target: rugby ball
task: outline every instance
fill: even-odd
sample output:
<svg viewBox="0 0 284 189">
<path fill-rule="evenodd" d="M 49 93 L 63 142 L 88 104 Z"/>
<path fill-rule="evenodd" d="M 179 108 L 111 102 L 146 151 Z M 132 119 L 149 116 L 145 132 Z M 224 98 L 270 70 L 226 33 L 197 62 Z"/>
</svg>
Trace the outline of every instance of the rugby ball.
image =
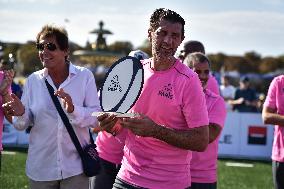
<svg viewBox="0 0 284 189">
<path fill-rule="evenodd" d="M 101 107 L 104 112 L 119 112 L 124 113 L 128 111 L 135 103 L 139 97 L 143 86 L 144 78 L 144 73 L 142 63 L 136 58 L 127 56 L 120 59 L 113 64 L 109 69 L 106 75 L 106 77 L 100 92 L 100 103 Z"/>
</svg>

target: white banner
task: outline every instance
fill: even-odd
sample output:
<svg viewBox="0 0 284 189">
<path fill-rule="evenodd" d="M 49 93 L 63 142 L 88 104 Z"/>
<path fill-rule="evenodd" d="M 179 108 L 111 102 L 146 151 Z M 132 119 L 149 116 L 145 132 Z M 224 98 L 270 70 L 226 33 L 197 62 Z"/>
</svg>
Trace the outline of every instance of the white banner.
<svg viewBox="0 0 284 189">
<path fill-rule="evenodd" d="M 272 147 L 273 137 L 273 133 L 274 127 L 270 125 L 264 125 L 262 121 L 261 114 L 257 113 L 241 113 L 229 112 L 226 119 L 225 126 L 221 134 L 219 141 L 219 149 L 218 153 L 219 157 L 241 158 L 256 159 L 270 159 Z"/>
</svg>

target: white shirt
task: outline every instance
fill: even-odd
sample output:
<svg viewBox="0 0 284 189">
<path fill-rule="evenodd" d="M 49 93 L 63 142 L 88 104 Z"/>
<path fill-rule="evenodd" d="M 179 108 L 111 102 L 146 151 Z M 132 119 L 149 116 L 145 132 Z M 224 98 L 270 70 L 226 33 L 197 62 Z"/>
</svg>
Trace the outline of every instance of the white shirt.
<svg viewBox="0 0 284 189">
<path fill-rule="evenodd" d="M 57 90 L 52 80 L 48 74 L 47 68 L 42 70 L 35 72 L 29 76 L 23 90 L 22 102 L 25 107 L 25 112 L 23 116 L 17 117 L 13 120 L 14 125 L 16 129 L 21 130 L 26 129 L 29 125 L 33 126 L 30 134 L 28 155 L 26 165 L 26 173 L 29 178 L 36 181 L 47 181 L 63 179 L 83 173 L 81 160 L 77 151 L 63 123 L 51 98 L 45 83 L 45 77 L 54 90 Z M 69 76 L 59 87 L 71 96 L 74 106 L 74 112 L 69 114 L 65 112 L 71 123 L 82 146 L 86 145 L 90 140 L 90 136 L 88 131 L 88 127 L 93 127 L 97 125 L 97 118 L 90 115 L 95 111 L 100 111 L 99 101 L 94 77 L 91 71 L 85 68 L 75 66 L 70 63 L 69 70 Z"/>
<path fill-rule="evenodd" d="M 234 86 L 230 85 L 226 86 L 222 85 L 220 87 L 221 96 L 222 96 L 226 99 L 230 99 L 234 99 L 235 93 L 236 90 Z M 232 110 L 232 105 L 228 103 L 228 101 L 227 100 L 225 101 L 226 103 L 226 107 L 227 111 L 232 111 L 233 109 Z"/>
</svg>

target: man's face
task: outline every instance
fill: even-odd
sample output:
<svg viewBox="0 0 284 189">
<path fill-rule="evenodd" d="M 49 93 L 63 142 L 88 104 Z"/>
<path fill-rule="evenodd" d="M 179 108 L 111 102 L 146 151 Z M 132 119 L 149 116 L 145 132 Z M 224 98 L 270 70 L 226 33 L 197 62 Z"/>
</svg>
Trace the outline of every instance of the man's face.
<svg viewBox="0 0 284 189">
<path fill-rule="evenodd" d="M 61 66 L 61 64 L 65 64 L 65 55 L 66 57 L 68 53 L 67 50 L 61 51 L 63 50 L 60 50 L 57 42 L 56 41 L 55 37 L 44 37 L 46 38 L 40 37 L 39 42 L 39 43 L 41 47 L 38 52 L 39 52 L 39 57 L 44 67 L 49 68 L 56 68 L 57 66 Z"/>
<path fill-rule="evenodd" d="M 178 47 L 181 43 L 184 38 L 182 34 L 182 25 L 179 23 L 173 23 L 166 20 L 161 20 L 159 27 L 154 31 L 150 30 L 148 30 L 148 37 L 152 45 L 152 52 L 153 56 L 161 60 L 166 59 L 172 58 L 174 55 Z"/>
<path fill-rule="evenodd" d="M 193 62 L 193 71 L 197 73 L 202 85 L 203 89 L 205 89 L 206 88 L 209 77 L 210 70 L 209 65 L 209 64 L 206 60 L 206 62 L 201 62 L 203 63 L 197 62 Z"/>
<path fill-rule="evenodd" d="M 250 85 L 249 81 L 240 81 L 240 88 L 243 89 L 248 89 L 249 87 L 249 83 Z"/>
</svg>

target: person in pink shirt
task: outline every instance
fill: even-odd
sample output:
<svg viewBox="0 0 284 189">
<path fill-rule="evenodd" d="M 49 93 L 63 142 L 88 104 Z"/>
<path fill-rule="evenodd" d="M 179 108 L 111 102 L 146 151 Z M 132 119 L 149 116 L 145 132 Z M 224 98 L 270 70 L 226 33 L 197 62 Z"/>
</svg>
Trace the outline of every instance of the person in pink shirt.
<svg viewBox="0 0 284 189">
<path fill-rule="evenodd" d="M 1 105 L 10 99 L 10 96 L 7 94 L 11 92 L 11 89 L 10 89 L 13 78 L 14 72 L 11 70 L 2 70 L 1 66 L 0 69 L 0 103 Z M 8 119 L 7 115 L 2 107 L 3 106 L 1 106 L 0 111 L 0 172 L 1 170 L 1 153 L 3 149 L 2 143 L 3 125 L 4 117 L 7 117 Z M 4 63 L 3 59 L 1 62 L 1 65 L 5 64 Z"/>
<path fill-rule="evenodd" d="M 262 118 L 265 124 L 270 124 L 275 125 L 274 134 L 274 138 L 272 150 L 272 168 L 273 178 L 275 189 L 284 189 L 284 132 L 284 74 L 273 79 L 270 85 L 267 96 L 263 105 Z"/>
<path fill-rule="evenodd" d="M 101 169 L 100 173 L 91 179 L 90 186 L 91 189 L 112 189 L 113 184 L 115 180 L 117 174 L 121 166 L 121 162 L 123 155 L 123 150 L 125 139 L 126 134 L 126 130 L 125 128 L 122 135 L 121 133 L 119 138 L 116 138 L 111 135 L 113 134 L 108 133 L 105 131 L 99 131 L 98 129 L 98 135 L 96 139 L 97 150 L 100 158 L 101 160 Z M 140 50 L 130 51 L 129 56 L 130 56 L 134 57 L 141 61 L 141 60 L 149 58 L 148 54 Z"/>
<path fill-rule="evenodd" d="M 196 73 L 180 62 L 174 55 L 178 47 L 184 38 L 184 19 L 177 13 L 168 9 L 160 8 L 155 10 L 150 19 L 150 26 L 148 32 L 148 38 L 151 42 L 153 58 L 142 61 L 144 69 L 144 83 L 142 91 L 139 98 L 136 102 L 132 109 L 133 112 L 139 113 L 140 117 L 126 118 L 120 120 L 120 125 L 124 128 L 128 129 L 125 141 L 124 152 L 121 168 L 113 185 L 113 189 L 124 188 L 179 189 L 190 188 L 191 184 L 190 169 L 190 162 L 192 151 L 204 151 L 208 143 L 208 118 L 205 99 L 200 82 Z M 98 117 L 101 127 L 110 132 L 118 118 L 112 115 L 106 113 Z"/>
<path fill-rule="evenodd" d="M 182 49 L 179 57 L 184 63 L 185 56 L 186 58 L 188 54 L 196 52 L 200 52 L 204 54 L 205 54 L 205 48 L 203 44 L 199 41 L 195 40 L 192 40 L 185 42 L 183 46 L 183 51 Z M 209 74 L 209 78 L 207 82 L 207 89 L 208 89 L 216 94 L 220 95 L 219 85 L 217 81 L 213 75 L 211 74 Z"/>
<path fill-rule="evenodd" d="M 209 78 L 210 68 L 210 62 L 208 58 L 203 54 L 198 52 L 189 54 L 185 59 L 185 64 L 187 65 L 197 73 L 202 84 L 203 90 L 205 94 L 207 108 L 209 120 L 209 143 L 206 150 L 203 152 L 193 152 L 192 155 L 190 171 L 191 171 L 191 178 L 192 182 L 191 189 L 217 189 L 217 166 L 218 140 L 224 124 L 226 116 L 226 108 L 224 100 L 221 96 L 214 93 L 207 89 L 207 83 Z"/>
</svg>

